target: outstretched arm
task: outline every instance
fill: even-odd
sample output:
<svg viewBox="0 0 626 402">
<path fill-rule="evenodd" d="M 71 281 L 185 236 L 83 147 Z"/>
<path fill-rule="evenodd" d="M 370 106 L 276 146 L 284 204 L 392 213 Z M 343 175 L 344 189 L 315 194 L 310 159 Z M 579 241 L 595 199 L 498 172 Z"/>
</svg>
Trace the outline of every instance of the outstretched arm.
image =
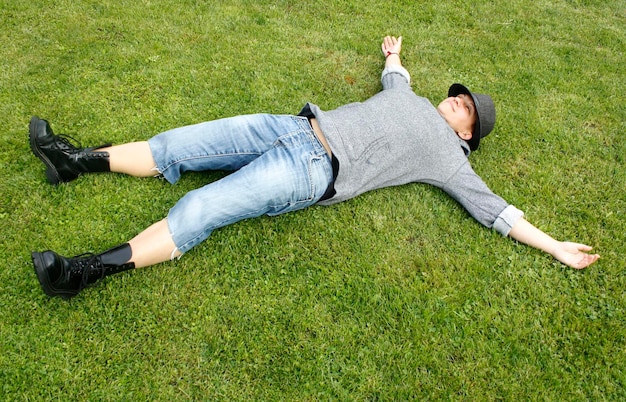
<svg viewBox="0 0 626 402">
<path fill-rule="evenodd" d="M 558 241 L 531 224 L 522 217 L 513 227 L 509 233 L 509 236 L 521 242 L 541 250 L 552 255 L 556 259 L 569 266 L 576 269 L 582 269 L 592 264 L 601 257 L 597 254 L 588 254 L 587 252 L 591 251 L 591 247 L 586 245 L 575 243 Z"/>
<path fill-rule="evenodd" d="M 386 36 L 383 41 L 381 46 L 383 54 L 386 59 L 385 67 L 389 67 L 391 65 L 401 65 L 400 54 L 402 41 L 402 37 Z"/>
</svg>

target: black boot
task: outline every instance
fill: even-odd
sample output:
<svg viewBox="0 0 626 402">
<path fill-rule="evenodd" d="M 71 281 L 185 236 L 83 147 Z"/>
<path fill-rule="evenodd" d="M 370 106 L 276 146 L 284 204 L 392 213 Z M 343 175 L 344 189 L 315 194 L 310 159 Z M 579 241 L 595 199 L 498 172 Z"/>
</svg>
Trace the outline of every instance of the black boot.
<svg viewBox="0 0 626 402">
<path fill-rule="evenodd" d="M 49 182 L 53 184 L 75 180 L 81 173 L 92 172 L 105 172 L 110 171 L 109 158 L 108 152 L 96 152 L 97 149 L 112 145 L 106 144 L 98 147 L 88 148 L 73 145 L 70 141 L 71 137 L 63 135 L 55 135 L 47 121 L 34 116 L 30 120 L 29 132 L 31 151 L 47 166 L 46 175 Z"/>
<path fill-rule="evenodd" d="M 67 300 L 76 295 L 84 288 L 94 284 L 106 276 L 125 271 L 135 267 L 134 263 L 128 262 L 132 255 L 130 244 L 126 243 L 98 255 L 90 254 L 85 254 L 69 258 L 64 257 L 50 250 L 42 252 L 33 252 L 32 257 L 34 268 L 41 286 L 46 294 L 51 297 L 59 296 Z"/>
</svg>

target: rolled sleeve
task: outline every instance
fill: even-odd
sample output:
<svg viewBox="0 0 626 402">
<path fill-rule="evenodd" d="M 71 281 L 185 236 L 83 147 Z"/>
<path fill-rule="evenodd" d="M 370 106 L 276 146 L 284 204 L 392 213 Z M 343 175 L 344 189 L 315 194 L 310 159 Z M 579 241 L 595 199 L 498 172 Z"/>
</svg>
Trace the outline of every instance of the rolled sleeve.
<svg viewBox="0 0 626 402">
<path fill-rule="evenodd" d="M 384 89 L 388 89 L 400 87 L 410 87 L 410 82 L 411 78 L 409 72 L 403 67 L 399 65 L 392 65 L 385 68 L 381 75 L 381 81 Z"/>
<path fill-rule="evenodd" d="M 508 236 L 509 233 L 514 225 L 524 216 L 523 212 L 512 205 L 509 205 L 502 211 L 496 219 L 492 228 L 504 236 Z"/>
</svg>

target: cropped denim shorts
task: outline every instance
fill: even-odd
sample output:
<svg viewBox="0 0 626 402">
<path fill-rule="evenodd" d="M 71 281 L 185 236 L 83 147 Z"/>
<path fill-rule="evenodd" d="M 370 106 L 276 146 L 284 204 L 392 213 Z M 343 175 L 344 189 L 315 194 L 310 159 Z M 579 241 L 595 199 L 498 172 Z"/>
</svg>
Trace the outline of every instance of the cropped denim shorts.
<svg viewBox="0 0 626 402">
<path fill-rule="evenodd" d="M 232 172 L 221 179 L 189 192 L 170 209 L 167 219 L 170 232 L 179 252 L 184 253 L 204 240 L 216 229 L 244 219 L 266 215 L 276 215 L 305 208 L 319 201 L 333 180 L 331 159 L 311 128 L 307 118 L 298 116 L 257 114 L 222 119 L 178 128 L 161 133 L 148 141 L 159 171 L 167 181 L 173 184 L 177 182 L 184 171 L 224 170 Z"/>
</svg>

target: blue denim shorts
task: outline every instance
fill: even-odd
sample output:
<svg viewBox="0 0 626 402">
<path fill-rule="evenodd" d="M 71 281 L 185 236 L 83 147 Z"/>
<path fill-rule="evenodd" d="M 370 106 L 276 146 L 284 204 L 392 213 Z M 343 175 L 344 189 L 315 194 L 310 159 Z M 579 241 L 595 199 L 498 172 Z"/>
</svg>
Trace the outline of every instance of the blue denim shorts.
<svg viewBox="0 0 626 402">
<path fill-rule="evenodd" d="M 184 253 L 204 240 L 216 229 L 244 219 L 266 215 L 276 215 L 305 208 L 319 201 L 333 180 L 331 159 L 309 124 L 307 118 L 298 116 L 257 114 L 222 119 L 178 128 L 159 134 L 148 141 L 159 172 L 172 184 L 176 183 L 184 171 L 226 170 L 232 172 L 221 179 L 189 192 L 170 209 L 167 219 L 170 232 L 179 252 Z"/>
</svg>

